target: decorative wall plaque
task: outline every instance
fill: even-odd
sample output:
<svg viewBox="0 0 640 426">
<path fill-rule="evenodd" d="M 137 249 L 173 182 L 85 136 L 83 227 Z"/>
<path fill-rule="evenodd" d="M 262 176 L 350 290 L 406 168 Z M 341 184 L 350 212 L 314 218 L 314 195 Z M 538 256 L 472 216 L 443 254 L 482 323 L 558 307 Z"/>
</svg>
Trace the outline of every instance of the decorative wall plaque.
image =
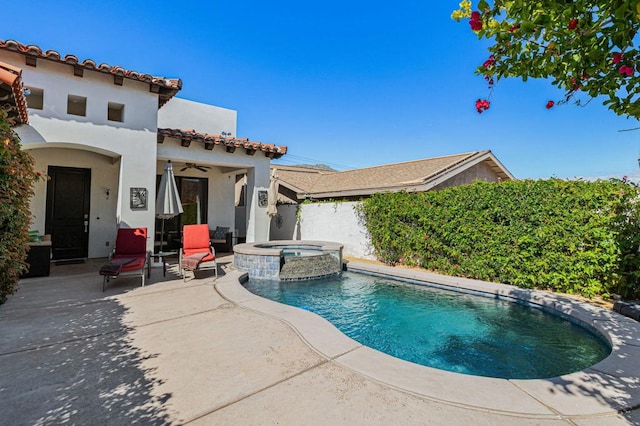
<svg viewBox="0 0 640 426">
<path fill-rule="evenodd" d="M 130 188 L 130 206 L 131 210 L 147 210 L 147 188 Z"/>
</svg>

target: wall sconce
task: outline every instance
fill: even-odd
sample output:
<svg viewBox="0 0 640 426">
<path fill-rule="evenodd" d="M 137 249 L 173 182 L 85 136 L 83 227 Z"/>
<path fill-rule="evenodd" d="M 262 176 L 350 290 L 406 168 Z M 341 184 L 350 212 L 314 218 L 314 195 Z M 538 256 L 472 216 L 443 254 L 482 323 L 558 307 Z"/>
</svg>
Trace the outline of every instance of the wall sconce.
<svg viewBox="0 0 640 426">
<path fill-rule="evenodd" d="M 106 188 L 105 192 L 106 196 L 106 200 L 109 200 L 110 193 L 110 189 L 108 188 Z"/>
</svg>

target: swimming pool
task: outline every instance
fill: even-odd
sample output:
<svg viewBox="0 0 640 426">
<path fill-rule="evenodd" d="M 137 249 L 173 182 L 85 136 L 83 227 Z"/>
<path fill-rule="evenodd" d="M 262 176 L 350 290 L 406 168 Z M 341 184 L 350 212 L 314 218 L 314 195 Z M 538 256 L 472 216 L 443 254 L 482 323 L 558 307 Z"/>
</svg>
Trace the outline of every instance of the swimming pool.
<svg viewBox="0 0 640 426">
<path fill-rule="evenodd" d="M 601 339 L 584 328 L 543 311 L 518 304 L 425 286 L 408 284 L 403 282 L 347 272 L 342 276 L 302 282 L 258 281 L 250 280 L 244 284 L 248 290 L 262 297 L 308 310 L 326 318 L 348 336 L 365 345 L 405 360 L 444 370 L 481 376 L 524 379 L 554 377 L 584 369 L 604 359 L 612 349 Z"/>
</svg>

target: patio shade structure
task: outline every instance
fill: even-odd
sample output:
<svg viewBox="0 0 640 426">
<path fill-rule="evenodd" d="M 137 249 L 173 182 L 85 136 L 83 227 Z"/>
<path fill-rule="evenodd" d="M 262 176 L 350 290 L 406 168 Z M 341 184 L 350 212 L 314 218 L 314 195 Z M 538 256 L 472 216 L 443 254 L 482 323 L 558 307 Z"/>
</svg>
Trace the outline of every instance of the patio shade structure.
<svg viewBox="0 0 640 426">
<path fill-rule="evenodd" d="M 172 165 L 170 160 L 168 160 L 164 167 L 164 171 L 161 179 L 156 202 L 156 217 L 162 219 L 160 248 L 159 251 L 162 252 L 164 240 L 164 223 L 165 219 L 169 219 L 183 213 L 182 203 L 179 196 Z"/>
<path fill-rule="evenodd" d="M 266 212 L 269 217 L 274 217 L 277 213 L 277 202 L 278 196 L 279 178 L 276 172 L 276 169 L 271 170 L 270 183 L 268 194 L 267 210 Z"/>
</svg>

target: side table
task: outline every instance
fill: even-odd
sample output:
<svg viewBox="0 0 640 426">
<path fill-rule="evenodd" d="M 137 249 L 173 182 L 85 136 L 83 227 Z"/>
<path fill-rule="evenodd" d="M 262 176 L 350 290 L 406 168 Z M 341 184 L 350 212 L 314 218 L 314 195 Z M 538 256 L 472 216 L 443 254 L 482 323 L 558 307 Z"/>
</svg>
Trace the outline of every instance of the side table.
<svg viewBox="0 0 640 426">
<path fill-rule="evenodd" d="M 156 258 L 159 260 L 157 261 L 162 263 L 163 272 L 163 276 L 166 276 L 166 257 L 173 256 L 175 256 L 179 253 L 176 251 L 169 251 L 167 252 L 162 252 L 154 253 L 150 256 L 155 259 Z"/>
</svg>

